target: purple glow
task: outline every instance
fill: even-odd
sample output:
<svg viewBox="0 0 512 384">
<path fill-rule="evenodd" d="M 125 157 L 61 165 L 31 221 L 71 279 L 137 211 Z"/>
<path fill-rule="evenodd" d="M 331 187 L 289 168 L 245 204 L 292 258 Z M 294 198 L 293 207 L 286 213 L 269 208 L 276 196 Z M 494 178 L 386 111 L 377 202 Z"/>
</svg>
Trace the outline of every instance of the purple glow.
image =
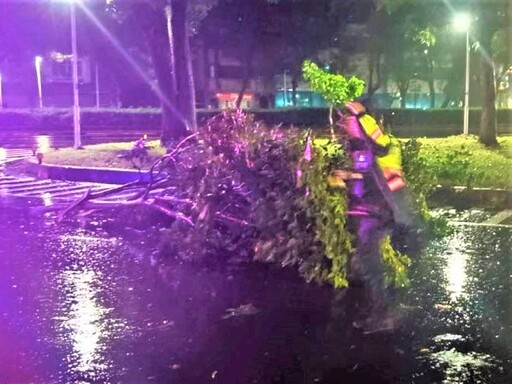
<svg viewBox="0 0 512 384">
<path fill-rule="evenodd" d="M 354 196 L 358 198 L 362 198 L 364 194 L 364 181 L 360 179 L 356 180 L 353 180 L 351 184 L 351 192 Z"/>
<path fill-rule="evenodd" d="M 309 162 L 312 158 L 312 152 L 311 139 L 309 135 L 308 135 L 305 148 L 304 155 L 304 159 Z"/>
</svg>

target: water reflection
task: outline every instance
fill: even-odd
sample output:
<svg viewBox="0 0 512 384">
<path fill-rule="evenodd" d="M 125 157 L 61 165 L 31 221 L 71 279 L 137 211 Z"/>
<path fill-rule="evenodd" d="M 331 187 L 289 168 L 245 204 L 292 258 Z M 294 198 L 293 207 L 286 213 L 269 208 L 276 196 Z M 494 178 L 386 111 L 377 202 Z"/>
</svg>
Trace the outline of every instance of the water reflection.
<svg viewBox="0 0 512 384">
<path fill-rule="evenodd" d="M 20 220 L 16 211 L 10 218 L 0 209 L 0 232 L 9 246 L 0 247 L 0 336 L 13 334 L 18 343 L 10 343 L 1 357 L 12 356 L 14 361 L 0 358 L 0 382 L 35 383 L 249 383 L 298 383 L 383 382 L 424 384 L 441 383 L 511 383 L 500 370 L 510 357 L 512 270 L 510 230 L 485 227 L 457 226 L 453 235 L 432 243 L 420 260 L 416 260 L 410 287 L 404 296 L 416 306 L 411 313 L 410 332 L 400 331 L 392 335 L 361 335 L 347 322 L 339 323 L 332 333 L 325 333 L 332 302 L 330 289 L 306 284 L 291 270 L 269 270 L 255 266 L 245 269 L 236 265 L 217 271 L 160 259 L 154 264 L 150 263 L 148 246 L 109 237 L 89 221 L 85 229 L 51 225 L 46 217 L 38 223 Z M 30 371 L 27 380 L 2 380 L 6 368 L 17 373 L 22 364 Z M 259 310 L 246 315 L 225 317 L 226 310 L 250 303 Z M 334 366 L 332 380 L 327 375 Z M 361 378 L 366 374 L 372 377 L 366 381 Z M 324 376 L 326 381 L 314 381 Z"/>
<path fill-rule="evenodd" d="M 65 288 L 71 303 L 67 316 L 61 319 L 62 323 L 62 328 L 69 332 L 72 343 L 72 347 L 77 358 L 77 363 L 76 368 L 79 372 L 86 373 L 95 373 L 95 376 L 100 376 L 108 367 L 107 361 L 102 361 L 102 354 L 105 346 L 101 344 L 101 336 L 108 336 L 107 330 L 103 321 L 108 310 L 99 304 L 97 297 L 98 293 L 97 289 L 93 285 L 94 281 L 99 277 L 93 270 L 85 270 L 83 271 L 63 271 L 62 275 L 63 283 L 63 287 Z"/>
<path fill-rule="evenodd" d="M 35 138 L 36 147 L 36 151 L 43 154 L 48 152 L 51 147 L 51 141 L 50 136 L 46 135 L 36 135 Z"/>
<path fill-rule="evenodd" d="M 462 307 L 470 318 L 472 328 L 493 351 L 512 357 L 512 236 L 512 230 L 505 228 L 484 227 L 470 232 L 471 243 L 467 244 L 472 256 L 467 262 L 466 271 L 468 277 L 464 289 L 468 296 L 468 300 L 460 302 Z"/>
<path fill-rule="evenodd" d="M 512 272 L 512 263 L 510 250 L 512 250 L 511 229 L 476 225 L 457 225 L 452 235 L 434 245 L 442 248 L 437 250 L 445 259 L 444 268 L 445 288 L 450 300 L 443 304 L 432 327 L 440 334 L 431 338 L 430 353 L 427 358 L 433 368 L 443 372 L 443 383 L 489 383 L 511 363 L 512 302 L 511 298 L 512 288 L 511 280 Z"/>
<path fill-rule="evenodd" d="M 447 281 L 447 289 L 451 300 L 454 301 L 463 294 L 465 282 L 467 277 L 466 272 L 466 263 L 468 256 L 465 250 L 468 248 L 467 240 L 462 232 L 455 232 L 448 241 L 446 253 L 446 263 L 445 274 Z"/>
<path fill-rule="evenodd" d="M 49 206 L 53 205 L 53 202 L 51 193 L 47 192 L 45 192 L 41 194 L 41 197 L 43 201 L 44 206 Z"/>
<path fill-rule="evenodd" d="M 109 350 L 113 341 L 123 332 L 127 332 L 126 321 L 116 317 L 112 307 L 107 305 L 108 293 L 112 288 L 112 282 L 108 275 L 108 263 L 112 256 L 112 241 L 88 235 L 79 231 L 57 237 L 50 247 L 59 251 L 53 254 L 55 261 L 64 266 L 56 277 L 56 284 L 62 295 L 60 299 L 61 304 L 57 314 L 54 318 L 58 344 L 68 345 L 70 349 L 66 358 L 66 370 L 65 377 L 74 377 L 77 381 L 92 382 L 100 382 L 112 376 L 112 357 Z"/>
</svg>

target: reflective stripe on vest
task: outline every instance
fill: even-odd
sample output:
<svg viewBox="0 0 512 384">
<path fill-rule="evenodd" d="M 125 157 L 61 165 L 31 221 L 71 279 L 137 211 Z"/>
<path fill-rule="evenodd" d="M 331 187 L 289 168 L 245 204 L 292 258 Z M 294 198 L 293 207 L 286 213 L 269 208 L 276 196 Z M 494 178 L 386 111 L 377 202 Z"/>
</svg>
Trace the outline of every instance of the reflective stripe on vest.
<svg viewBox="0 0 512 384">
<path fill-rule="evenodd" d="M 399 169 L 395 169 L 385 168 L 387 169 L 383 169 L 382 171 L 386 180 L 388 180 L 394 177 L 398 177 L 402 178 L 403 176 L 403 172 Z"/>
<path fill-rule="evenodd" d="M 372 140 L 375 141 L 379 138 L 378 137 L 382 135 L 384 133 L 379 129 L 381 128 L 377 127 L 374 132 L 371 136 Z"/>
<path fill-rule="evenodd" d="M 395 169 L 384 169 L 383 172 L 385 178 L 387 183 L 388 188 L 392 191 L 396 191 L 404 187 L 405 187 L 405 183 L 403 179 L 403 174 L 401 170 Z"/>
<path fill-rule="evenodd" d="M 382 147 L 386 147 L 390 144 L 390 140 L 389 136 L 384 134 L 380 128 L 377 122 L 372 116 L 366 114 L 359 117 L 359 121 L 366 135 L 372 139 L 374 143 Z"/>
<path fill-rule="evenodd" d="M 366 108 L 361 103 L 357 102 L 350 102 L 346 104 L 347 108 L 351 111 L 352 114 L 356 115 L 356 116 L 366 112 Z"/>
</svg>

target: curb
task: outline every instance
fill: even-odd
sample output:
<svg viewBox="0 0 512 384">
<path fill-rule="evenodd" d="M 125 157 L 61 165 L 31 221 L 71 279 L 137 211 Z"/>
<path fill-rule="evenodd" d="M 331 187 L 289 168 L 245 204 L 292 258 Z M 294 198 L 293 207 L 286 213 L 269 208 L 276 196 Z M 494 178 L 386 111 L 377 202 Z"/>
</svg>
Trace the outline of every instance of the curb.
<svg viewBox="0 0 512 384">
<path fill-rule="evenodd" d="M 148 171 L 142 171 L 125 169 L 107 168 L 86 168 L 75 166 L 65 166 L 59 165 L 39 164 L 33 159 L 26 160 L 28 173 L 38 178 L 44 179 L 46 178 L 60 180 L 91 182 L 111 184 L 125 184 L 131 182 L 137 181 L 150 182 L 150 176 Z M 469 188 L 460 186 L 452 187 L 438 186 L 428 200 L 438 206 L 451 206 L 460 209 L 480 208 L 497 209 L 507 209 L 512 208 L 512 189 Z"/>
<path fill-rule="evenodd" d="M 150 176 L 149 171 L 143 171 L 113 168 L 87 168 L 76 166 L 68 166 L 44 164 L 39 164 L 33 159 L 27 160 L 27 167 L 26 171 L 30 174 L 36 176 L 41 179 L 50 179 L 74 181 L 90 182 L 112 184 L 124 184 L 136 181 L 150 182 Z"/>
<path fill-rule="evenodd" d="M 435 202 L 438 205 L 448 205 L 460 209 L 467 209 L 476 207 L 480 208 L 501 209 L 507 209 L 512 208 L 512 190 L 508 189 L 473 188 L 461 187 L 462 186 L 452 187 L 448 187 L 438 186 L 428 200 Z"/>
</svg>

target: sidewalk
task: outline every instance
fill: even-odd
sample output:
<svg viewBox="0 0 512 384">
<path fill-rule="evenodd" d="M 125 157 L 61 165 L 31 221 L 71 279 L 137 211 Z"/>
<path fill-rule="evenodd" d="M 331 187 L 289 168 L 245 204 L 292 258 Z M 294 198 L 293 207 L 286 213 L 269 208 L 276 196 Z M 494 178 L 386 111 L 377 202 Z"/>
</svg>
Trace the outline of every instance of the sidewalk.
<svg viewBox="0 0 512 384">
<path fill-rule="evenodd" d="M 0 168 L 4 164 L 14 161 L 22 159 L 31 157 L 33 154 L 31 150 L 23 148 L 6 148 L 0 147 Z"/>
<path fill-rule="evenodd" d="M 23 149 L 6 149 L 0 148 L 0 203 L 8 204 L 14 201 L 24 201 L 32 205 L 43 205 L 47 206 L 53 204 L 71 202 L 83 196 L 88 190 L 93 193 L 97 193 L 114 188 L 120 185 L 139 180 L 149 181 L 149 172 L 140 172 L 136 170 L 99 168 L 91 168 L 38 164 L 31 151 Z M 1 169 L 6 164 L 18 160 L 25 160 L 25 166 L 22 171 L 5 174 Z M 127 199 L 133 196 L 135 192 L 122 192 L 102 199 L 102 201 L 114 201 L 122 199 Z"/>
<path fill-rule="evenodd" d="M 114 187 L 114 185 L 82 182 L 73 182 L 57 180 L 39 179 L 32 177 L 7 175 L 0 173 L 0 203 L 8 203 L 21 200 L 25 201 L 31 205 L 43 205 L 47 206 L 52 204 L 70 202 L 82 196 L 89 190 L 92 192 L 100 192 Z"/>
<path fill-rule="evenodd" d="M 89 188 L 93 192 L 97 192 L 123 184 L 139 180 L 149 181 L 150 177 L 147 171 L 105 168 L 88 168 L 73 166 L 65 166 L 44 164 L 39 165 L 32 155 L 32 151 L 21 149 L 10 149 L 4 150 L 0 149 L 0 197 L 7 195 L 45 201 L 72 201 L 82 196 Z M 432 195 L 430 199 L 434 206 L 449 206 L 459 209 L 468 209 L 476 207 L 499 211 L 512 208 L 512 190 L 479 188 L 470 189 L 463 187 L 439 187 Z M 26 171 L 22 174 L 2 175 L 1 168 L 4 163 L 26 158 Z M 112 201 L 129 198 L 133 193 L 118 194 L 105 199 Z"/>
<path fill-rule="evenodd" d="M 28 159 L 27 172 L 36 177 L 57 180 L 77 181 L 88 182 L 114 184 L 125 184 L 131 182 L 140 180 L 145 181 L 150 181 L 149 171 L 142 171 L 117 168 L 89 168 L 76 166 L 45 164 L 39 164 L 33 159 Z"/>
<path fill-rule="evenodd" d="M 9 204 L 15 201 L 22 201 L 26 202 L 30 205 L 43 205 L 47 206 L 57 203 L 63 203 L 73 201 L 82 196 L 89 190 L 94 193 L 110 189 L 116 186 L 114 182 L 110 181 L 107 176 L 104 182 L 96 181 L 92 178 L 87 179 L 87 169 L 82 169 L 78 168 L 74 170 L 75 174 L 75 179 L 68 179 L 65 172 L 61 172 L 61 177 L 55 178 L 41 177 L 41 172 L 31 150 L 19 148 L 0 148 L 0 203 L 5 204 Z M 27 172 L 13 172 L 10 174 L 3 173 L 3 168 L 6 164 L 14 162 L 19 160 L 25 160 L 27 163 Z M 118 177 L 118 181 L 125 182 L 122 178 Z M 56 167 L 58 169 L 65 167 Z M 83 176 L 79 177 L 82 172 Z"/>
</svg>

